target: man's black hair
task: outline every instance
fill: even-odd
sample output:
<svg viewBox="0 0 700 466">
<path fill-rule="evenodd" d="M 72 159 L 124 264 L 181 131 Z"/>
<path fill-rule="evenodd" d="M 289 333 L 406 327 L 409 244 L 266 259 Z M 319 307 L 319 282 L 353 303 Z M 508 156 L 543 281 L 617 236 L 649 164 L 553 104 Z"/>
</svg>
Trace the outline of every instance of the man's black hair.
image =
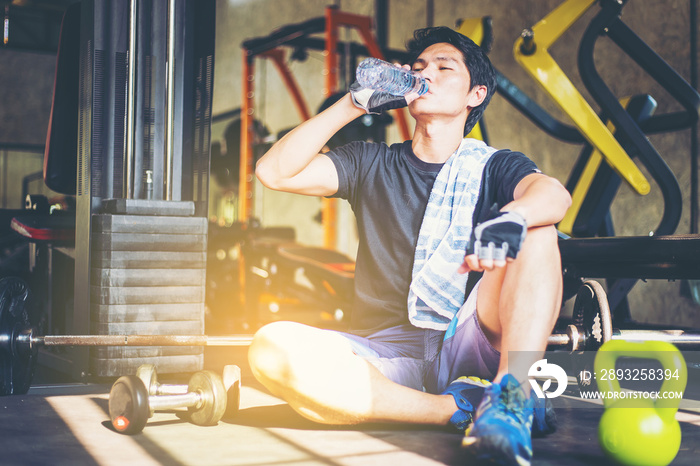
<svg viewBox="0 0 700 466">
<path fill-rule="evenodd" d="M 471 78 L 470 89 L 477 85 L 484 85 L 487 89 L 487 96 L 480 105 L 472 109 L 465 124 L 464 135 L 468 134 L 480 119 L 496 88 L 496 80 L 495 71 L 484 49 L 465 36 L 448 27 L 429 27 L 414 31 L 413 39 L 408 42 L 406 46 L 410 56 L 409 63 L 412 66 L 421 53 L 429 46 L 440 43 L 447 43 L 452 45 L 460 51 Z"/>
</svg>

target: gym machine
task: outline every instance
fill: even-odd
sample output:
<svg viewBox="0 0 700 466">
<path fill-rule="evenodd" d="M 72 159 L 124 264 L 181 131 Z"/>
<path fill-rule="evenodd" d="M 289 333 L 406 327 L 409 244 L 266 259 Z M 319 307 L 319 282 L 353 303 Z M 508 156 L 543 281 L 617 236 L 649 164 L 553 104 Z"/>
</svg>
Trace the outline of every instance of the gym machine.
<svg viewBox="0 0 700 466">
<path fill-rule="evenodd" d="M 75 197 L 75 211 L 62 215 L 18 215 L 12 221 L 12 228 L 44 252 L 46 306 L 30 319 L 50 332 L 85 334 L 146 333 L 150 334 L 203 333 L 207 228 L 209 153 L 213 76 L 215 1 L 182 0 L 129 1 L 85 0 L 71 5 L 64 18 L 57 61 L 56 82 L 45 155 L 45 183 L 54 190 Z M 145 362 L 156 362 L 162 372 L 196 371 L 203 367 L 202 347 L 174 348 L 159 347 L 130 349 L 98 348 L 90 352 L 73 347 L 64 351 L 41 351 L 38 356 L 42 363 L 82 381 L 88 377 L 115 376 L 132 371 Z M 51 294 L 60 290 L 62 301 Z"/>
<path fill-rule="evenodd" d="M 626 297 L 638 279 L 654 278 L 667 279 L 699 279 L 697 264 L 700 259 L 700 239 L 695 235 L 673 235 L 681 218 L 682 197 L 678 181 L 661 156 L 650 143 L 645 135 L 686 129 L 696 125 L 700 112 L 700 95 L 621 20 L 621 13 L 626 1 L 604 0 L 567 0 L 531 28 L 525 30 L 513 48 L 516 61 L 535 79 L 564 112 L 569 115 L 588 142 L 572 171 L 567 187 L 572 194 L 573 204 L 558 227 L 563 234 L 578 237 L 561 239 L 560 247 L 565 274 L 574 284 L 583 277 L 607 278 L 610 307 L 617 325 L 632 324 Z M 618 100 L 604 83 L 597 71 L 593 56 L 596 41 L 605 34 L 649 75 L 666 89 L 684 110 L 654 116 L 657 104 L 651 96 L 640 95 Z M 644 194 L 650 190 L 649 183 L 636 166 L 632 158 L 638 158 L 661 191 L 663 198 L 663 214 L 658 226 L 650 237 L 616 237 L 610 215 L 610 206 L 623 179 L 638 193 Z M 590 23 L 581 40 L 578 57 L 578 68 L 585 86 L 603 111 L 597 116 L 548 52 L 549 47 L 579 18 L 596 3 L 600 4 L 600 10 Z"/>
</svg>

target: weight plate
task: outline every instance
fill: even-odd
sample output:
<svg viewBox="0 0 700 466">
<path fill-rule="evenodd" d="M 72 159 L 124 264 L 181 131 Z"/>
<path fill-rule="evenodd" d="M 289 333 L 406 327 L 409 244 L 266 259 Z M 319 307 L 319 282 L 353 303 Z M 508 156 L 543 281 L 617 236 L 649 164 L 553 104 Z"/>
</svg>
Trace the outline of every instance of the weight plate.
<svg viewBox="0 0 700 466">
<path fill-rule="evenodd" d="M 602 344 L 612 339 L 612 320 L 606 294 L 602 286 L 597 281 L 587 280 L 579 289 L 574 305 L 572 323 L 578 327 L 584 329 L 584 342 L 579 348 L 582 352 L 572 354 L 574 370 L 580 391 L 592 393 L 598 389 L 593 374 L 595 353 Z"/>
<path fill-rule="evenodd" d="M 171 251 L 194 252 L 206 251 L 206 235 L 187 235 L 164 233 L 94 233 L 92 237 L 92 250 L 107 251 Z"/>
<path fill-rule="evenodd" d="M 612 320 L 606 294 L 602 286 L 598 282 L 591 280 L 587 280 L 580 288 L 574 304 L 572 320 L 574 325 L 582 327 L 585 332 L 585 344 L 583 349 L 587 351 L 595 351 L 604 343 L 612 339 Z"/>
<path fill-rule="evenodd" d="M 120 377 L 114 384 L 111 389 L 109 397 L 109 413 L 112 425 L 117 432 L 130 435 L 136 434 L 141 432 L 145 426 L 150 414 L 148 392 L 143 382 L 139 377 L 129 375 Z"/>
<path fill-rule="evenodd" d="M 204 371 L 196 372 L 190 379 L 188 386 L 188 391 L 198 393 L 200 397 L 200 402 L 195 406 L 189 408 L 191 422 L 197 425 L 205 426 L 217 424 L 226 411 L 227 395 L 224 384 L 220 376 L 214 372 L 208 370 Z"/>
<path fill-rule="evenodd" d="M 93 370 L 92 375 L 96 377 L 117 377 L 123 374 L 133 374 L 141 364 L 150 363 L 156 364 L 161 374 L 164 373 L 192 373 L 201 369 L 203 365 L 204 356 L 203 352 L 198 354 L 192 354 L 172 355 L 152 357 L 131 357 L 122 359 L 106 358 L 98 358 L 91 354 L 90 361 L 90 366 Z"/>
<path fill-rule="evenodd" d="M 148 395 L 156 395 L 157 393 L 158 385 L 156 368 L 154 364 L 143 364 L 139 366 L 136 372 L 136 376 L 141 379 L 147 389 Z"/>
<path fill-rule="evenodd" d="M 27 393 L 31 384 L 35 368 L 37 356 L 37 350 L 28 343 L 17 342 L 17 336 L 31 329 L 27 307 L 30 299 L 30 290 L 24 281 L 16 277 L 0 278 L 0 395 L 23 394 Z"/>
<path fill-rule="evenodd" d="M 225 413 L 225 418 L 230 418 L 234 416 L 238 413 L 240 406 L 241 376 L 241 369 L 235 365 L 225 365 L 223 372 L 223 381 L 227 396 L 227 403 Z"/>
<path fill-rule="evenodd" d="M 196 303 L 203 302 L 204 298 L 204 286 L 200 284 L 196 286 L 154 286 L 156 287 L 142 286 L 112 287 L 98 286 L 91 286 L 91 302 L 96 304 L 109 305 L 159 304 L 184 303 Z"/>
<path fill-rule="evenodd" d="M 151 287 L 158 286 L 190 286 L 205 283 L 206 269 L 111 269 L 93 268 L 91 271 L 91 284 L 96 286 L 105 287 L 120 287 L 143 286 Z"/>
<path fill-rule="evenodd" d="M 201 269 L 206 267 L 206 252 L 173 252 L 151 251 L 94 251 L 91 256 L 91 263 L 94 268 L 136 268 L 159 269 L 165 268 L 176 269 Z"/>
<path fill-rule="evenodd" d="M 205 217 L 186 217 L 123 215 L 117 215 L 102 214 L 93 216 L 92 227 L 92 231 L 96 233 L 108 232 L 121 233 L 153 233 L 158 234 L 165 231 L 171 234 L 197 234 L 206 235 L 208 230 L 208 219 Z"/>
</svg>

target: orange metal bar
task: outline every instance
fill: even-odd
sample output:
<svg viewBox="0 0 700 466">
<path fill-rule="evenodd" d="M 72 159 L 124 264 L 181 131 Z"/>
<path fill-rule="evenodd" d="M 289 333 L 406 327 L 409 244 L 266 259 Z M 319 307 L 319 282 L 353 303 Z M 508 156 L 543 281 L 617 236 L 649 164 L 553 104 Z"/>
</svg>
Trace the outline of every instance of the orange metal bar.
<svg viewBox="0 0 700 466">
<path fill-rule="evenodd" d="M 253 156 L 252 137 L 254 114 L 254 58 L 248 55 L 248 51 L 243 49 L 243 87 L 241 117 L 241 121 L 239 189 L 239 199 L 238 220 L 244 222 L 248 220 L 252 213 L 252 204 L 254 184 L 253 183 L 253 175 L 254 171 L 253 162 Z"/>
<path fill-rule="evenodd" d="M 324 68 L 323 72 L 325 79 L 323 93 L 325 97 L 330 96 L 335 90 L 337 86 L 337 57 L 336 52 L 337 48 L 338 36 L 336 17 L 337 9 L 333 7 L 327 7 L 325 11 L 325 33 Z"/>
<path fill-rule="evenodd" d="M 323 91 L 325 97 L 329 96 L 337 89 L 337 59 L 338 27 L 343 26 L 356 28 L 371 56 L 381 59 L 385 59 L 372 32 L 372 22 L 370 17 L 342 12 L 333 7 L 327 7 L 325 11 L 325 67 L 323 72 L 325 76 L 325 85 Z M 336 223 L 337 223 L 336 203 L 335 199 L 322 198 L 322 212 L 324 228 L 324 246 L 330 248 L 335 248 L 337 235 Z M 406 140 L 411 137 L 404 109 L 398 109 L 394 111 L 402 138 Z"/>
<path fill-rule="evenodd" d="M 254 185 L 253 179 L 254 177 L 252 137 L 254 116 L 254 76 L 255 70 L 254 57 L 250 56 L 248 50 L 243 49 L 243 72 L 241 120 L 241 125 L 239 174 L 238 221 L 244 223 L 251 217 Z M 244 256 L 239 254 L 240 259 L 238 263 L 239 273 L 239 301 L 244 309 L 246 309 L 245 287 L 246 283 L 246 266 Z"/>
<path fill-rule="evenodd" d="M 371 56 L 384 60 L 384 56 L 378 45 L 375 37 L 372 32 L 372 22 L 370 17 L 348 13 L 341 12 L 329 7 L 326 12 L 328 17 L 328 10 L 333 10 L 330 14 L 333 18 L 333 26 L 339 25 L 356 28 L 369 52 Z M 397 119 L 401 136 L 405 141 L 411 137 L 404 109 L 397 109 L 393 111 Z M 335 51 L 335 48 L 329 48 L 329 44 L 327 40 L 326 52 Z M 327 21 L 327 27 L 329 26 Z"/>
<path fill-rule="evenodd" d="M 255 68 L 254 57 L 250 57 L 246 50 L 244 50 L 243 78 L 243 94 L 241 116 L 240 174 L 239 183 L 239 204 L 238 221 L 246 222 L 252 215 L 252 204 L 254 184 L 253 148 L 254 97 L 254 78 Z M 259 55 L 264 57 L 272 59 L 293 99 L 301 118 L 305 120 L 310 119 L 310 113 L 297 84 L 285 62 L 285 52 L 280 49 L 273 49 Z"/>
<path fill-rule="evenodd" d="M 301 117 L 304 121 L 310 118 L 311 116 L 305 101 L 301 93 L 298 85 L 286 63 L 286 52 L 279 48 L 275 48 L 260 54 L 260 56 L 272 59 L 285 84 L 285 86 L 290 93 L 297 109 Z"/>
<path fill-rule="evenodd" d="M 324 68 L 323 73 L 325 77 L 323 93 L 326 98 L 330 96 L 337 89 L 337 44 L 338 40 L 337 19 L 338 10 L 333 7 L 327 7 L 325 11 L 325 33 Z M 322 200 L 322 222 L 324 229 L 324 247 L 332 249 L 337 248 L 337 200 L 324 197 Z"/>
</svg>

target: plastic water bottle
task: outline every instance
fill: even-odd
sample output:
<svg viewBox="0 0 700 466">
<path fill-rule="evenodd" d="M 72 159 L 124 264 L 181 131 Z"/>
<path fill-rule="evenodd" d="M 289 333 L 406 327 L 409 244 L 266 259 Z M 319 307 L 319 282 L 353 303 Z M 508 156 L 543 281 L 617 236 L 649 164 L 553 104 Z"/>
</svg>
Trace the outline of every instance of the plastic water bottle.
<svg viewBox="0 0 700 466">
<path fill-rule="evenodd" d="M 417 92 L 420 96 L 428 91 L 428 84 L 424 78 L 420 76 L 417 72 L 413 72 L 376 58 L 370 57 L 362 61 L 357 68 L 356 73 L 356 78 L 358 82 L 362 87 L 387 92 L 394 95 L 401 96 L 405 95 L 411 92 Z"/>
</svg>

